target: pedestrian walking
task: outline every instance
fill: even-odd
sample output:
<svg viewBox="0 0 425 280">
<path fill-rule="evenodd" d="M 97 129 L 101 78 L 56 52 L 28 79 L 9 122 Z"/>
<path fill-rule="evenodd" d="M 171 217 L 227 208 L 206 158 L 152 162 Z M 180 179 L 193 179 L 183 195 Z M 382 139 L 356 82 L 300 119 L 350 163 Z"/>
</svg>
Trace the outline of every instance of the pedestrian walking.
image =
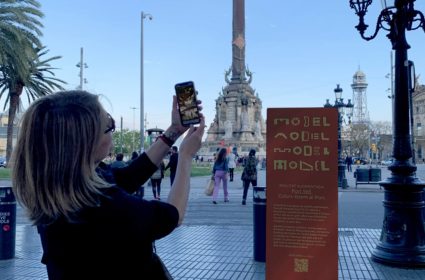
<svg viewBox="0 0 425 280">
<path fill-rule="evenodd" d="M 135 160 L 139 155 L 138 152 L 134 151 L 133 150 L 131 157 L 127 162 L 127 165 L 131 164 L 131 162 Z"/>
<path fill-rule="evenodd" d="M 116 156 L 115 162 L 114 160 L 111 164 L 111 168 L 113 169 L 120 168 L 127 166 L 126 162 L 123 161 L 124 155 L 122 153 L 118 153 Z"/>
<path fill-rule="evenodd" d="M 234 178 L 234 170 L 236 166 L 237 157 L 236 154 L 237 153 L 235 149 L 233 149 L 229 154 L 227 157 L 229 170 L 229 181 L 232 182 Z"/>
<path fill-rule="evenodd" d="M 345 160 L 346 166 L 347 166 L 347 170 L 348 172 L 352 172 L 352 165 L 353 161 L 352 157 L 348 155 Z"/>
<path fill-rule="evenodd" d="M 170 169 L 170 186 L 173 186 L 174 179 L 176 174 L 176 170 L 178 163 L 178 150 L 177 146 L 172 146 L 171 151 L 171 153 L 168 164 L 167 165 L 165 168 L 165 170 Z"/>
<path fill-rule="evenodd" d="M 150 178 L 151 182 L 152 189 L 153 195 L 155 199 L 160 200 L 161 184 L 162 180 L 164 177 L 164 172 L 165 166 L 163 161 L 161 161 L 158 168 Z"/>
<path fill-rule="evenodd" d="M 158 256 L 154 251 L 153 242 L 168 235 L 182 222 L 185 215 L 190 187 L 190 174 L 192 159 L 200 148 L 205 126 L 205 120 L 202 115 L 199 127 L 183 127 L 179 117 L 176 96 L 173 97 L 172 116 L 172 123 L 160 138 L 148 149 L 128 166 L 114 169 L 113 173 L 115 184 L 111 184 L 103 180 L 95 170 L 97 166 L 108 154 L 112 147 L 112 133 L 115 129 L 114 119 L 108 114 L 100 103 L 98 96 L 81 90 L 52 93 L 32 102 L 21 119 L 21 126 L 11 162 L 13 191 L 18 201 L 25 209 L 32 223 L 37 226 L 43 250 L 42 262 L 46 265 L 49 279 L 164 279 L 165 271 Z M 150 201 L 131 195 L 137 188 L 150 178 L 175 141 L 187 132 L 180 146 L 181 151 L 174 184 L 166 202 L 154 200 Z"/>
<path fill-rule="evenodd" d="M 253 149 L 251 149 L 248 156 L 245 160 L 244 163 L 244 167 L 241 178 L 243 182 L 243 192 L 242 205 L 246 205 L 247 194 L 250 185 L 251 183 L 253 187 L 257 186 L 257 169 L 258 161 L 256 157 L 255 156 L 256 151 Z"/>
<path fill-rule="evenodd" d="M 226 148 L 221 148 L 217 155 L 216 159 L 213 166 L 214 186 L 213 197 L 213 199 L 212 203 L 217 204 L 217 199 L 221 181 L 223 185 L 224 198 L 224 202 L 229 202 L 228 196 L 227 183 L 227 175 L 229 167 L 228 168 L 228 163 L 226 155 L 227 155 L 227 151 Z"/>
</svg>

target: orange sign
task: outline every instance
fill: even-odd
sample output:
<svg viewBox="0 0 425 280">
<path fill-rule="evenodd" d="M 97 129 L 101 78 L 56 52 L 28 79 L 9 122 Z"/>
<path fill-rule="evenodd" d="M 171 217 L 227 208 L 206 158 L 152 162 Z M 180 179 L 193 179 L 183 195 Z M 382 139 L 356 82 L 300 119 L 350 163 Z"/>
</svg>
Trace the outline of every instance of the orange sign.
<svg viewBox="0 0 425 280">
<path fill-rule="evenodd" d="M 267 110 L 267 209 L 266 238 L 266 280 L 279 280 L 284 279 L 299 280 L 319 279 L 329 280 L 338 279 L 338 224 L 337 147 L 338 112 L 336 108 L 272 108 Z"/>
</svg>

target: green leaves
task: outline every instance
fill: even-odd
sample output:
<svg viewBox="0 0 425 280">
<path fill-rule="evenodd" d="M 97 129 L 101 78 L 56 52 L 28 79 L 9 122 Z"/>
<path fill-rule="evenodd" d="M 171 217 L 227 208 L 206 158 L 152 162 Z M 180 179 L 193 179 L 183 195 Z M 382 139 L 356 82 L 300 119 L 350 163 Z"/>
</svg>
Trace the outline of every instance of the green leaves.
<svg viewBox="0 0 425 280">
<path fill-rule="evenodd" d="M 43 26 L 40 20 L 44 15 L 39 9 L 40 5 L 36 0 L 18 0 L 12 1 L 4 0 L 0 0 L 0 64 L 2 67 L 2 74 L 0 79 L 5 79 L 5 72 L 13 70 L 14 72 L 18 73 L 20 77 L 28 77 L 29 70 L 27 63 L 28 59 L 32 59 L 36 57 L 36 48 L 41 48 L 42 44 L 39 38 L 42 34 L 41 29 Z"/>
<path fill-rule="evenodd" d="M 65 82 L 55 77 L 54 71 L 56 68 L 51 67 L 50 62 L 62 57 L 56 56 L 49 58 L 44 58 L 48 52 L 39 39 L 42 35 L 41 29 L 43 26 L 40 20 L 44 16 L 40 9 L 41 6 L 37 0 L 0 0 L 0 99 L 5 96 L 4 110 L 9 104 L 9 114 L 8 123 L 6 157 L 8 163 L 12 151 L 13 133 L 15 117 L 20 105 L 20 97 L 23 92 L 26 92 L 29 103 L 40 97 L 51 93 L 57 90 L 63 90 L 62 86 Z"/>
</svg>

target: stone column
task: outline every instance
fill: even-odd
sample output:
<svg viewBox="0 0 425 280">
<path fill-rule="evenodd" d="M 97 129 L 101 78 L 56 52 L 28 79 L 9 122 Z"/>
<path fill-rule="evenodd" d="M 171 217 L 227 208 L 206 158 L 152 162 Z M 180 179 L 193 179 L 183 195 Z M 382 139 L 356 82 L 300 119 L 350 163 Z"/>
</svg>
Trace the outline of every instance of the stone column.
<svg viewBox="0 0 425 280">
<path fill-rule="evenodd" d="M 245 17 L 245 0 L 233 0 L 233 15 L 232 50 L 232 76 L 231 80 L 235 82 L 239 82 L 245 80 Z"/>
</svg>

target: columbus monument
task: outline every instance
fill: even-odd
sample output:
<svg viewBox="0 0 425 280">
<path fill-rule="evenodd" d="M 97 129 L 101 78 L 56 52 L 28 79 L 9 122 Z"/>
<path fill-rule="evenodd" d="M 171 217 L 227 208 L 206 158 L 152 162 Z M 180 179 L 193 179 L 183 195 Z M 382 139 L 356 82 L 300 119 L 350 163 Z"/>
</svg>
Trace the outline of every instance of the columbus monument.
<svg viewBox="0 0 425 280">
<path fill-rule="evenodd" d="M 214 119 L 207 132 L 207 138 L 203 144 L 199 154 L 208 157 L 213 155 L 217 148 L 224 147 L 236 148 L 239 155 L 247 155 L 250 149 L 256 149 L 258 157 L 265 157 L 266 137 L 266 125 L 261 113 L 262 111 L 262 102 L 255 91 L 251 86 L 252 77 L 253 75 L 245 65 L 245 0 L 233 0 L 232 65 L 225 73 L 226 86 L 222 88 L 216 101 L 216 111 Z"/>
</svg>

